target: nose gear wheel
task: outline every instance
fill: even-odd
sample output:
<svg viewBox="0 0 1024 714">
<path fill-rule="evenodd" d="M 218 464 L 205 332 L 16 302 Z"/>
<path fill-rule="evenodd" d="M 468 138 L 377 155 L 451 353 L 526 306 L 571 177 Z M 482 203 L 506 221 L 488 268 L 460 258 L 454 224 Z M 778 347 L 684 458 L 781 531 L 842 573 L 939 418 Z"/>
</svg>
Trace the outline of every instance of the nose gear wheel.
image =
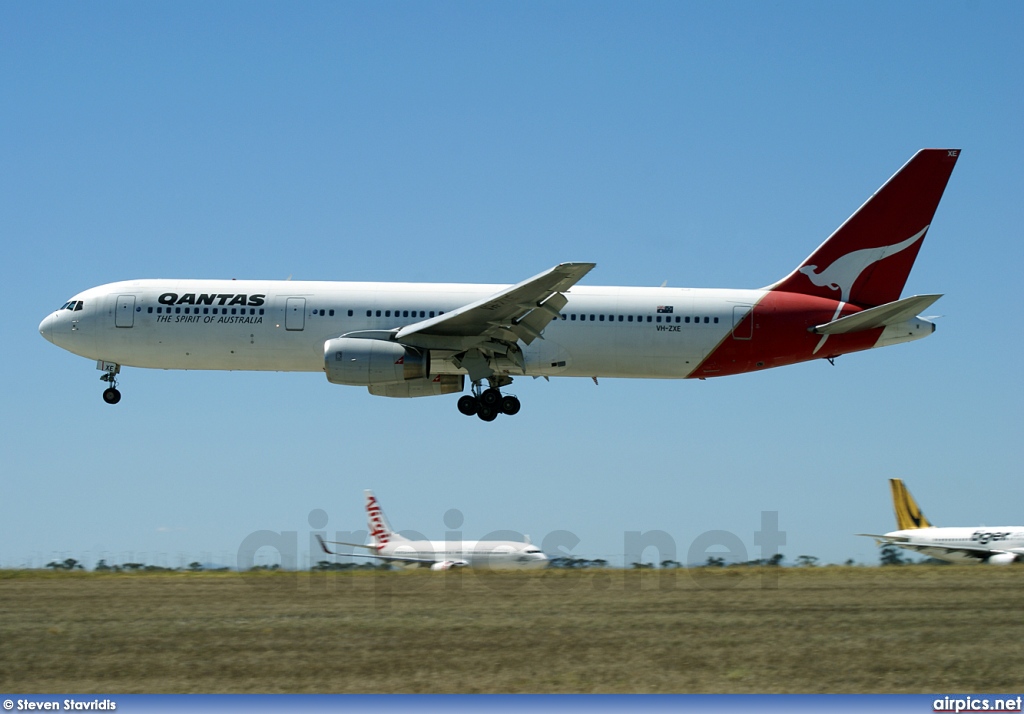
<svg viewBox="0 0 1024 714">
<path fill-rule="evenodd" d="M 121 394 L 117 387 L 117 380 L 116 376 L 120 369 L 119 365 L 114 365 L 107 368 L 103 375 L 101 375 L 100 380 L 110 385 L 103 391 L 102 396 L 105 403 L 113 405 L 118 403 L 121 398 Z"/>
</svg>

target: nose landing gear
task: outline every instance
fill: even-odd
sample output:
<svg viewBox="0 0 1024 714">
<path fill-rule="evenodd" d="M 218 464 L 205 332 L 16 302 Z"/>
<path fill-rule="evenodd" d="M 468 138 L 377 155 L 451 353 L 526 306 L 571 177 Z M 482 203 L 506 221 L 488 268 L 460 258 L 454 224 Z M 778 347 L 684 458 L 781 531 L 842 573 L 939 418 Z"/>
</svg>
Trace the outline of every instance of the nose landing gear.
<svg viewBox="0 0 1024 714">
<path fill-rule="evenodd" d="M 481 381 L 477 381 L 472 384 L 473 395 L 465 395 L 460 398 L 457 405 L 460 412 L 467 416 L 475 415 L 483 421 L 488 422 L 493 421 L 500 414 L 513 415 L 519 412 L 521 407 L 520 400 L 514 395 L 502 395 L 497 386 L 492 386 L 487 389 L 482 389 Z"/>
<path fill-rule="evenodd" d="M 105 372 L 100 379 L 110 385 L 102 392 L 102 397 L 105 403 L 113 405 L 118 403 L 121 398 L 121 394 L 117 387 L 117 381 L 116 377 L 120 370 L 120 365 L 112 363 L 100 362 L 97 367 Z"/>
</svg>

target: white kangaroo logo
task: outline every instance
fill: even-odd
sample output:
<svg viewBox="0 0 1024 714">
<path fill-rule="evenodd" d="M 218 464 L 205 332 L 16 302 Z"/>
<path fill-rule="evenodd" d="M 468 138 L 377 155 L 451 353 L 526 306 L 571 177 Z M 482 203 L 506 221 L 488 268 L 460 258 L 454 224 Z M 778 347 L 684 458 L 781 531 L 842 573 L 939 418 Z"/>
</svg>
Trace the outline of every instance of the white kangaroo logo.
<svg viewBox="0 0 1024 714">
<path fill-rule="evenodd" d="M 839 258 L 821 272 L 816 272 L 817 265 L 807 265 L 799 269 L 814 285 L 840 291 L 840 303 L 847 303 L 854 284 L 867 267 L 885 258 L 898 253 L 912 245 L 924 235 L 929 226 L 925 226 L 920 232 L 901 242 L 893 245 L 854 251 Z"/>
<path fill-rule="evenodd" d="M 853 286 L 867 267 L 885 258 L 900 252 L 917 242 L 925 234 L 929 227 L 927 224 L 921 231 L 901 242 L 892 245 L 854 251 L 838 258 L 822 271 L 817 272 L 817 265 L 807 265 L 800 268 L 799 272 L 805 274 L 814 285 L 840 291 L 840 300 L 832 320 L 837 319 L 844 305 L 848 303 Z M 827 340 L 828 335 L 824 334 L 812 353 L 817 353 Z"/>
</svg>

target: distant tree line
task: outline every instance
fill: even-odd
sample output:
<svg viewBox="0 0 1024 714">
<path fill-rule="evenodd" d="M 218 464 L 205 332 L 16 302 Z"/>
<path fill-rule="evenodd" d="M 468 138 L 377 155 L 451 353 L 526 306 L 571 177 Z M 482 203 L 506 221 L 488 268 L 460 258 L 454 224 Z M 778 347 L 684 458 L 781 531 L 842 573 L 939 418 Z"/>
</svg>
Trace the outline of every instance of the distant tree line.
<svg viewBox="0 0 1024 714">
<path fill-rule="evenodd" d="M 548 567 L 559 569 L 608 568 L 607 560 L 602 559 L 591 559 L 571 557 L 557 557 L 549 560 Z"/>
<path fill-rule="evenodd" d="M 69 558 L 62 561 L 52 561 L 45 566 L 56 571 L 61 570 L 81 570 L 85 568 L 75 558 Z"/>
<path fill-rule="evenodd" d="M 115 573 L 154 572 L 224 572 L 232 570 L 227 566 L 210 566 L 194 560 L 185 567 L 175 568 L 135 562 L 127 562 L 119 564 L 108 564 L 105 559 L 100 559 L 94 567 L 95 572 Z M 386 563 L 377 564 L 371 563 L 337 563 L 321 560 L 311 567 L 311 571 L 381 570 L 390 570 L 391 566 Z M 85 570 L 84 564 L 73 558 L 69 558 L 62 561 L 50 561 L 45 567 L 57 571 Z M 249 572 L 276 571 L 281 570 L 281 564 L 270 564 L 268 565 L 255 565 L 248 569 Z"/>
<path fill-rule="evenodd" d="M 880 550 L 880 561 L 882 566 L 917 565 L 951 565 L 949 561 L 929 557 L 921 560 L 914 560 L 909 557 L 904 550 L 894 545 L 885 545 Z"/>
<path fill-rule="evenodd" d="M 93 569 L 97 572 L 222 572 L 232 570 L 226 566 L 210 566 L 194 561 L 181 568 L 173 568 L 134 562 L 110 565 L 102 558 Z M 947 561 L 931 558 L 915 560 L 897 546 L 889 544 L 880 548 L 880 565 L 885 566 L 918 565 L 949 565 Z M 785 558 L 782 554 L 776 554 L 768 558 L 729 564 L 721 556 L 709 556 L 704 564 L 695 567 L 709 568 L 762 567 L 780 567 Z M 375 570 L 392 570 L 392 566 L 387 563 L 371 563 L 335 562 L 320 560 L 309 569 L 316 572 Z M 556 569 L 600 569 L 609 567 L 608 560 L 600 558 L 590 559 L 581 557 L 563 556 L 550 559 L 548 567 Z M 664 559 L 657 566 L 653 563 L 633 562 L 628 566 L 632 569 L 673 569 L 687 567 L 679 561 L 672 559 Z M 62 561 L 51 561 L 44 566 L 55 571 L 81 571 L 86 569 L 81 562 L 73 558 L 68 558 Z M 792 564 L 798 567 L 816 567 L 819 563 L 817 556 L 799 555 Z M 276 571 L 282 569 L 279 564 L 252 566 L 249 571 Z M 850 567 L 856 564 L 853 559 L 849 559 L 843 564 Z"/>
<path fill-rule="evenodd" d="M 229 567 L 208 567 L 196 561 L 191 563 L 185 568 L 173 568 L 147 564 L 139 562 L 129 562 L 111 565 L 107 563 L 105 559 L 100 559 L 94 568 L 95 572 L 111 572 L 115 573 L 128 572 L 180 572 L 185 571 L 194 572 L 207 571 L 212 572 L 229 571 Z M 84 565 L 72 557 L 61 561 L 51 561 L 45 567 L 58 571 L 84 570 Z"/>
<path fill-rule="evenodd" d="M 736 567 L 778 567 L 784 558 L 783 554 L 778 554 L 766 559 L 757 559 L 729 565 L 722 556 L 709 556 L 704 564 L 692 567 L 713 568 Z M 672 559 L 661 560 L 658 566 L 661 569 L 675 569 L 688 567 L 679 561 Z M 655 563 L 634 562 L 629 565 L 633 569 L 655 569 Z"/>
</svg>

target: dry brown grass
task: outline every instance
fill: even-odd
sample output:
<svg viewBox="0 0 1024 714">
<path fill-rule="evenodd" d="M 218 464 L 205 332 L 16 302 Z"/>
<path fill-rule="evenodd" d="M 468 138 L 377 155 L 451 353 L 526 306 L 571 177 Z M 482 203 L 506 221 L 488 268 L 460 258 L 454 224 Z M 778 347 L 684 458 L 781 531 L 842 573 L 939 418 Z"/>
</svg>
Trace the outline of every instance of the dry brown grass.
<svg viewBox="0 0 1024 714">
<path fill-rule="evenodd" d="M 1024 567 L 909 567 L 678 571 L 673 577 L 655 572 L 615 571 L 495 573 L 407 573 L 131 574 L 0 572 L 0 690 L 15 692 L 125 693 L 130 692 L 851 692 L 1018 691 L 1022 684 L 1016 663 L 1024 659 Z"/>
</svg>

